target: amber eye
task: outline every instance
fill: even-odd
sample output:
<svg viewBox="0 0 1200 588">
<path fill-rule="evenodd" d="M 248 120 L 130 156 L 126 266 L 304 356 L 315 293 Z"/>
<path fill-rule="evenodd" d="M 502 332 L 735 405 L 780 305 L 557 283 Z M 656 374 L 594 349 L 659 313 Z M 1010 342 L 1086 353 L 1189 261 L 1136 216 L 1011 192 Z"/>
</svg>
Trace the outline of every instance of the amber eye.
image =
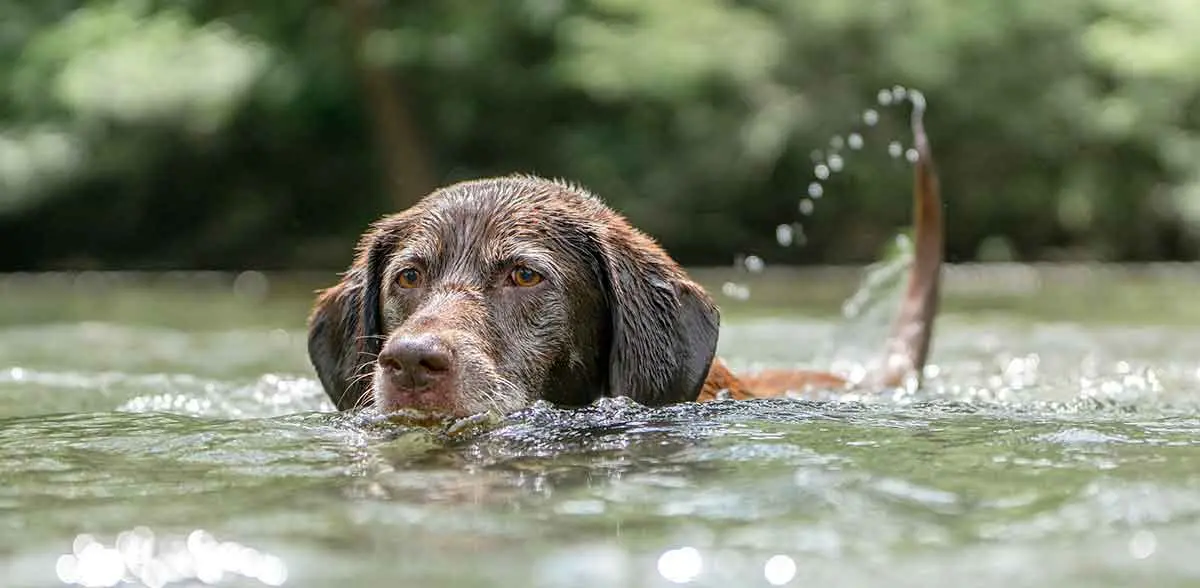
<svg viewBox="0 0 1200 588">
<path fill-rule="evenodd" d="M 399 287 L 407 289 L 420 287 L 421 274 L 417 269 L 409 267 L 402 270 L 398 273 L 396 282 Z"/>
<path fill-rule="evenodd" d="M 539 273 L 525 266 L 518 266 L 512 271 L 511 276 L 512 282 L 519 287 L 528 287 L 535 286 L 543 280 L 543 276 Z"/>
</svg>

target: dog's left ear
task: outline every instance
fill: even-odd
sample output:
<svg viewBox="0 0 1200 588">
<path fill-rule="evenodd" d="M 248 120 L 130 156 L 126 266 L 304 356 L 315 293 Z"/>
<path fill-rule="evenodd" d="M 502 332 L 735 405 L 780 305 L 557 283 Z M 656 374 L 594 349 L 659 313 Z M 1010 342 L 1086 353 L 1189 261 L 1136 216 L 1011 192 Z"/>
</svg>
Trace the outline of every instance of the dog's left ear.
<svg viewBox="0 0 1200 588">
<path fill-rule="evenodd" d="M 602 269 L 603 290 L 608 303 L 611 322 L 612 343 L 609 351 L 608 396 L 626 396 L 643 404 L 658 405 L 696 400 L 716 352 L 720 317 L 716 305 L 702 287 L 690 280 L 679 266 L 651 239 L 616 217 L 598 237 Z"/>
<path fill-rule="evenodd" d="M 400 228 L 394 218 L 377 222 L 360 241 L 356 259 L 338 284 L 321 292 L 308 321 L 308 350 L 311 361 L 326 393 L 340 411 L 364 405 L 362 397 L 370 392 L 372 367 L 382 345 L 384 336 L 381 312 L 383 274 L 389 255 L 396 247 L 400 238 Z"/>
</svg>

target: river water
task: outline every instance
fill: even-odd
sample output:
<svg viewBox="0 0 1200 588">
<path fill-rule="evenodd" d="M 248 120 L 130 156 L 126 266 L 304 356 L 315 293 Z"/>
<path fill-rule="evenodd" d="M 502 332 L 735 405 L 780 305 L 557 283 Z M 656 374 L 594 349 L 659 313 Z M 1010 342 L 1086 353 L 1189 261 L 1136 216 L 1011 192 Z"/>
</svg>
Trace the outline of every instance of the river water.
<svg viewBox="0 0 1200 588">
<path fill-rule="evenodd" d="M 544 406 L 446 433 L 384 425 L 333 413 L 306 361 L 303 322 L 313 283 L 256 275 L 96 275 L 0 276 L 0 586 L 13 587 L 82 585 L 221 586 L 866 586 L 1181 586 L 1200 585 L 1200 340 L 1191 271 L 1010 270 L 976 275 L 963 268 L 950 281 L 924 388 L 855 397 L 688 405 L 651 409 L 616 400 L 572 412 Z M 804 362 L 854 370 L 857 346 L 873 340 L 879 325 L 850 325 L 835 313 L 854 283 L 816 272 L 798 272 L 752 286 L 750 301 L 728 301 L 720 352 L 736 369 Z"/>
</svg>

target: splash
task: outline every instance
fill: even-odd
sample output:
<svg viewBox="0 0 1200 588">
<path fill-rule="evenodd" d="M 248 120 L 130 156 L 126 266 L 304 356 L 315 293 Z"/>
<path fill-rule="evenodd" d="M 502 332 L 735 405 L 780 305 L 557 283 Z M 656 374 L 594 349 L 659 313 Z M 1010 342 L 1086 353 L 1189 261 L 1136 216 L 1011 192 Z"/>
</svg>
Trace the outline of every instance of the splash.
<svg viewBox="0 0 1200 588">
<path fill-rule="evenodd" d="M 879 108 L 899 107 L 907 102 L 915 110 L 925 110 L 924 95 L 918 90 L 896 85 L 878 90 L 876 97 L 877 105 L 864 109 L 857 118 L 862 127 L 845 134 L 836 134 L 830 138 L 827 149 L 813 151 L 812 180 L 808 183 L 805 193 L 797 202 L 796 212 L 803 218 L 811 217 L 816 213 L 817 202 L 827 195 L 826 183 L 845 170 L 851 152 L 861 152 L 866 146 L 865 132 L 878 126 L 882 116 Z M 864 279 L 864 284 L 847 304 L 856 307 L 874 306 L 873 295 L 879 282 L 889 279 L 891 273 L 901 273 L 905 266 L 902 260 L 897 263 L 890 261 L 884 261 L 872 267 Z M 808 243 L 803 224 L 798 220 L 775 226 L 776 241 L 780 247 L 804 246 Z M 890 140 L 884 150 L 893 159 L 903 158 L 910 164 L 916 164 L 920 158 L 919 151 L 914 147 L 906 148 L 900 140 Z M 721 293 L 727 298 L 738 301 L 748 301 L 751 297 L 751 287 L 743 281 L 734 280 L 724 283 Z M 733 265 L 737 273 L 746 270 L 758 274 L 766 267 L 760 257 L 738 255 Z M 750 259 L 756 260 L 757 268 L 752 270 L 745 262 Z M 862 300 L 865 296 L 872 300 Z"/>
</svg>

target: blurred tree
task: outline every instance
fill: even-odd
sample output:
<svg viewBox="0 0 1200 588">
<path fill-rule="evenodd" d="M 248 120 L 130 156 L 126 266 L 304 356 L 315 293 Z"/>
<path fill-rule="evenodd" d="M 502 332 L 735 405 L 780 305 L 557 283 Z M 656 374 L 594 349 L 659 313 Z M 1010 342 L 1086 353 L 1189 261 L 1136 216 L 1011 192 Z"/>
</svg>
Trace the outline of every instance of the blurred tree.
<svg viewBox="0 0 1200 588">
<path fill-rule="evenodd" d="M 436 187 L 423 145 L 403 92 L 394 76 L 389 75 L 387 58 L 372 50 L 377 46 L 373 24 L 378 12 L 364 0 L 339 0 L 351 34 L 352 58 L 362 78 L 367 106 L 373 115 L 372 120 L 380 152 L 386 163 L 387 174 L 385 183 L 395 194 L 392 204 L 398 211 L 411 206 Z"/>
</svg>

